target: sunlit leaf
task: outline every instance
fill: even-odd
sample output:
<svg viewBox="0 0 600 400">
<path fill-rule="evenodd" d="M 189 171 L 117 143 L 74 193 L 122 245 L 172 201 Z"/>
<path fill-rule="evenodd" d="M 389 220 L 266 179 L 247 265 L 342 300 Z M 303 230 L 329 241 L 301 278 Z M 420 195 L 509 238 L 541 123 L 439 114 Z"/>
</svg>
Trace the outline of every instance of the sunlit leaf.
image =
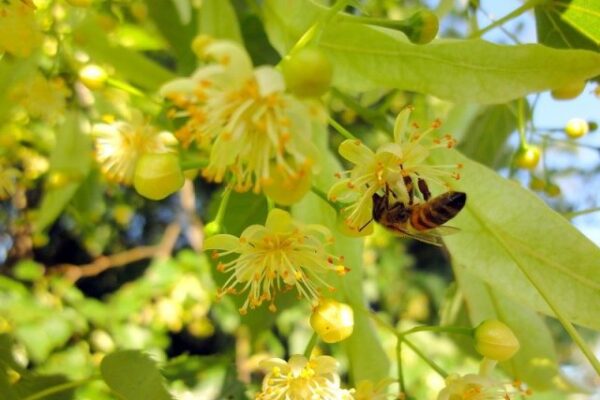
<svg viewBox="0 0 600 400">
<path fill-rule="evenodd" d="M 365 90 L 384 87 L 427 93 L 445 99 L 458 102 L 503 103 L 532 93 L 566 85 L 574 81 L 582 81 L 600 74 L 600 54 L 581 50 L 558 50 L 535 44 L 509 46 L 499 45 L 481 40 L 439 40 L 426 45 L 413 45 L 400 32 L 337 20 L 326 25 L 318 44 L 326 51 L 334 66 L 334 85 L 345 90 Z M 265 3 L 266 28 L 273 45 L 281 54 L 285 54 L 317 18 L 321 17 L 325 9 L 309 1 L 296 0 L 283 2 L 270 0 Z"/>
<path fill-rule="evenodd" d="M 502 321 L 510 327 L 519 340 L 520 348 L 515 356 L 500 365 L 515 379 L 519 379 L 535 390 L 547 390 L 555 387 L 555 379 L 558 373 L 557 355 L 552 337 L 542 318 L 535 312 L 511 300 L 471 273 L 467 272 L 462 266 L 456 264 L 454 270 L 461 290 L 463 294 L 472 324 L 476 326 L 483 321 L 489 319 L 496 319 Z"/>
<path fill-rule="evenodd" d="M 503 147 L 509 136 L 517 127 L 517 107 L 516 102 L 504 104 L 489 106 L 482 110 L 468 127 L 465 134 L 460 141 L 459 148 L 461 152 L 474 160 L 492 167 L 498 167 L 502 154 Z"/>
<path fill-rule="evenodd" d="M 129 49 L 111 44 L 108 40 L 105 32 L 90 17 L 74 29 L 78 40 L 77 44 L 83 48 L 91 57 L 96 62 L 104 62 L 112 65 L 116 69 L 117 73 L 134 84 L 146 89 L 155 90 L 159 88 L 161 84 L 173 78 L 173 75 L 167 70 L 141 54 Z"/>
<path fill-rule="evenodd" d="M 199 32 L 216 38 L 233 40 L 239 42 L 243 42 L 241 35 L 236 13 L 229 0 L 204 0 L 200 9 L 199 26 Z"/>
<path fill-rule="evenodd" d="M 598 23 L 598 15 L 600 15 L 600 3 L 590 0 L 578 0 L 572 1 L 556 0 L 552 0 L 537 6 L 535 12 L 538 42 L 552 47 L 565 48 L 577 48 L 595 50 L 600 50 L 600 26 Z"/>
<path fill-rule="evenodd" d="M 174 53 L 176 61 L 177 70 L 182 74 L 188 74 L 192 72 L 196 65 L 197 56 L 192 52 L 191 45 L 192 41 L 197 33 L 197 28 L 195 19 L 186 24 L 182 23 L 174 4 L 164 2 L 152 1 L 147 3 L 150 16 Z"/>
<path fill-rule="evenodd" d="M 60 185 L 47 187 L 40 207 L 38 211 L 35 226 L 36 231 L 41 232 L 51 225 L 64 209 L 89 171 L 91 160 L 91 140 L 82 130 L 82 121 L 77 113 L 69 113 L 65 122 L 57 132 L 56 144 L 50 156 L 50 176 L 61 180 Z"/>
<path fill-rule="evenodd" d="M 103 358 L 100 368 L 103 379 L 110 388 L 120 399 L 127 400 L 172 400 L 173 398 L 165 388 L 162 377 L 154 361 L 148 356 L 138 351 L 127 350 L 112 353 Z"/>
<path fill-rule="evenodd" d="M 452 221 L 452 225 L 460 228 L 462 232 L 447 237 L 445 241 L 456 263 L 521 305 L 554 316 L 553 312 L 539 292 L 538 288 L 544 291 L 552 301 L 572 322 L 595 329 L 600 329 L 600 320 L 597 307 L 585 307 L 584 304 L 600 304 L 600 249 L 584 236 L 565 219 L 547 206 L 534 194 L 455 151 L 448 151 L 435 157 L 438 163 L 462 163 L 464 167 L 461 172 L 462 178 L 452 184 L 452 189 L 467 192 L 466 208 Z M 524 271 L 531 279 L 526 278 Z"/>
</svg>

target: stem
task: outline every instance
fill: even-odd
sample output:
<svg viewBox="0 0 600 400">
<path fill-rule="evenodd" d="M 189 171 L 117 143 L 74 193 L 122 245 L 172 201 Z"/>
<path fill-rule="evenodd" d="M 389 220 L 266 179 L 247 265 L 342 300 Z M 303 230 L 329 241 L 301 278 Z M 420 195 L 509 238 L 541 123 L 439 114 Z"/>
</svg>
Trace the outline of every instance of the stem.
<svg viewBox="0 0 600 400">
<path fill-rule="evenodd" d="M 479 375 L 484 376 L 489 376 L 497 364 L 497 361 L 484 357 L 480 365 Z"/>
<path fill-rule="evenodd" d="M 219 208 L 215 217 L 214 222 L 220 227 L 222 222 L 224 218 L 228 203 L 232 189 L 232 185 L 230 183 L 225 189 L 222 195 L 222 199 L 219 205 Z"/>
<path fill-rule="evenodd" d="M 525 131 L 525 126 L 524 99 L 520 98 L 518 101 L 518 110 L 517 121 L 518 125 L 517 128 L 519 133 L 520 139 L 520 147 L 523 148 L 527 145 L 527 141 Z"/>
<path fill-rule="evenodd" d="M 446 372 L 419 349 L 411 342 L 407 339 L 403 338 L 404 343 L 409 347 L 434 370 L 441 376 L 446 379 L 448 375 L 448 373 Z"/>
<path fill-rule="evenodd" d="M 328 203 L 331 207 L 335 209 L 336 213 L 339 213 L 340 209 L 339 205 L 335 203 L 333 203 L 328 199 L 327 194 L 322 191 L 318 188 L 314 186 L 311 186 L 311 191 L 320 198 L 324 201 Z"/>
<path fill-rule="evenodd" d="M 390 121 L 386 119 L 385 112 L 377 111 L 363 107 L 358 101 L 333 87 L 330 90 L 331 94 L 341 100 L 345 105 L 353 110 L 365 121 L 384 131 L 388 132 L 393 130 L 393 125 Z"/>
<path fill-rule="evenodd" d="M 468 38 L 479 38 L 484 34 L 498 26 L 502 25 L 506 22 L 519 16 L 538 5 L 546 2 L 548 0 L 529 0 L 521 6 L 511 12 L 503 17 L 493 22 L 484 28 L 472 33 Z"/>
<path fill-rule="evenodd" d="M 563 214 L 564 217 L 570 219 L 580 216 L 592 213 L 599 212 L 600 212 L 600 207 L 596 207 L 592 208 L 578 211 L 568 212 Z"/>
<path fill-rule="evenodd" d="M 328 121 L 331 126 L 339 133 L 343 136 L 348 139 L 355 140 L 360 140 L 357 138 L 334 119 L 332 117 L 328 117 Z"/>
<path fill-rule="evenodd" d="M 22 400 L 34 400 L 41 399 L 48 396 L 68 390 L 74 388 L 78 387 L 90 382 L 101 379 L 99 376 L 95 376 L 78 381 L 68 382 L 47 388 L 31 395 Z"/>
<path fill-rule="evenodd" d="M 312 25 L 300 38 L 284 58 L 284 59 L 288 59 L 291 57 L 307 45 L 314 39 L 318 41 L 323 30 L 323 28 L 339 11 L 344 9 L 349 1 L 350 0 L 338 0 L 327 12 L 323 17 Z"/>
<path fill-rule="evenodd" d="M 426 331 L 437 332 L 443 332 L 450 333 L 461 334 L 469 336 L 472 336 L 473 332 L 473 328 L 463 327 L 441 326 L 419 326 L 400 333 L 397 335 L 402 338 L 406 336 L 414 333 Z"/>
<path fill-rule="evenodd" d="M 402 362 L 402 340 L 398 339 L 397 342 L 396 354 L 397 356 L 398 374 L 399 390 L 400 390 L 398 398 L 405 398 L 402 396 L 406 396 L 406 391 L 405 386 L 403 369 Z"/>
<path fill-rule="evenodd" d="M 266 198 L 268 210 L 269 212 L 275 208 L 275 203 L 269 196 L 265 196 Z"/>
<path fill-rule="evenodd" d="M 208 160 L 204 159 L 193 159 L 191 160 L 183 160 L 180 164 L 181 169 L 185 171 L 188 170 L 193 170 L 206 167 L 208 164 Z"/>
<path fill-rule="evenodd" d="M 316 344 L 318 340 L 318 336 L 316 332 L 313 332 L 313 333 L 309 342 L 308 343 L 306 348 L 304 352 L 304 356 L 309 360 L 312 353 L 312 351 Z"/>
</svg>

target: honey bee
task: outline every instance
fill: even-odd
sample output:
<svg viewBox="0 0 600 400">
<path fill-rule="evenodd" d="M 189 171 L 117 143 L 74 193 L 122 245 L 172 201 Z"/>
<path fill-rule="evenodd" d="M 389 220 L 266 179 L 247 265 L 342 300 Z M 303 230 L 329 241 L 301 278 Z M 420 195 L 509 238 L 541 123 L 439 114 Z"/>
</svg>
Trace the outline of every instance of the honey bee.
<svg viewBox="0 0 600 400">
<path fill-rule="evenodd" d="M 376 193 L 373 196 L 373 210 L 372 219 L 392 231 L 433 245 L 442 246 L 441 236 L 457 232 L 457 227 L 441 226 L 460 213 L 466 202 L 466 192 L 450 191 L 432 198 L 424 180 L 419 179 L 417 183 L 419 190 L 423 196 L 424 202 L 414 203 L 413 186 L 412 181 L 408 182 L 404 179 L 409 193 L 409 201 L 408 206 L 400 201 L 393 201 L 390 197 L 394 195 L 387 187 L 384 197 Z"/>
</svg>

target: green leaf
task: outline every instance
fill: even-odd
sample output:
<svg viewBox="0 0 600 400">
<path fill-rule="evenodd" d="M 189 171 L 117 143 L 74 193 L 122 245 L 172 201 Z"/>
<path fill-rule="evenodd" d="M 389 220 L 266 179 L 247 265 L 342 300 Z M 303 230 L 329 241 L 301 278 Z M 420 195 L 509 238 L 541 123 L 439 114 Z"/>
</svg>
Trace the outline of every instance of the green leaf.
<svg viewBox="0 0 600 400">
<path fill-rule="evenodd" d="M 112 353 L 103 358 L 100 368 L 103 379 L 113 392 L 122 400 L 172 400 L 173 398 L 166 389 L 163 383 L 164 380 L 155 363 L 149 356 L 138 351 L 130 350 Z"/>
<path fill-rule="evenodd" d="M 535 44 L 511 46 L 493 44 L 482 40 L 439 40 L 426 45 L 414 45 L 400 32 L 345 21 L 350 17 L 344 17 L 326 25 L 318 44 L 329 56 L 334 66 L 334 85 L 342 89 L 363 91 L 375 88 L 388 87 L 425 93 L 456 102 L 478 102 L 486 104 L 504 103 L 522 97 L 526 94 L 563 86 L 573 82 L 588 79 L 600 74 L 600 54 L 582 50 L 558 50 Z M 322 16 L 326 9 L 308 1 L 292 0 L 284 2 L 270 0 L 265 2 L 265 22 L 267 31 L 272 43 L 281 54 L 285 54 L 316 20 Z"/>
<path fill-rule="evenodd" d="M 309 193 L 305 198 L 291 208 L 293 216 L 304 223 L 315 223 L 324 225 L 330 229 L 334 235 L 335 243 L 333 250 L 336 255 L 343 255 L 345 264 L 351 271 L 342 277 L 335 276 L 327 277 L 330 284 L 338 289 L 338 299 L 351 305 L 354 311 L 354 327 L 352 335 L 342 343 L 346 350 L 350 363 L 350 373 L 353 381 L 370 380 L 376 382 L 388 376 L 389 370 L 389 361 L 382 347 L 372 322 L 365 311 L 367 307 L 363 290 L 362 259 L 363 255 L 363 240 L 359 238 L 352 238 L 345 236 L 336 230 L 336 213 L 330 205 L 313 193 Z M 341 166 L 335 155 L 328 149 L 327 140 L 328 136 L 325 126 L 313 124 L 313 138 L 321 153 L 320 161 L 322 169 L 315 179 L 314 185 L 325 193 L 335 180 L 335 173 L 341 171 Z"/>
<path fill-rule="evenodd" d="M 117 73 L 132 83 L 145 89 L 154 90 L 158 89 L 163 83 L 174 78 L 173 74 L 156 63 L 137 52 L 126 48 L 112 45 L 108 40 L 106 34 L 91 18 L 87 18 L 80 25 L 75 28 L 75 34 L 77 38 L 77 43 L 86 51 L 95 62 L 103 62 L 111 65 L 116 69 Z"/>
<path fill-rule="evenodd" d="M 28 79 L 35 73 L 38 61 L 37 57 L 31 57 L 23 59 L 16 59 L 9 62 L 5 56 L 4 59 L 0 60 L 0 126 L 4 123 L 15 101 L 10 98 L 11 89 L 19 82 Z"/>
<path fill-rule="evenodd" d="M 246 15 L 241 21 L 241 29 L 243 34 L 245 46 L 252 60 L 254 65 L 258 66 L 267 64 L 270 65 L 275 65 L 279 62 L 281 58 L 275 49 L 271 45 L 269 42 L 260 19 L 254 15 Z"/>
<path fill-rule="evenodd" d="M 50 156 L 50 176 L 61 176 L 64 183 L 54 188 L 47 188 L 38 211 L 35 223 L 35 231 L 41 232 L 51 225 L 60 214 L 73 196 L 89 171 L 91 160 L 91 141 L 88 135 L 83 133 L 81 127 L 81 121 L 77 113 L 72 112 L 68 114 L 65 122 L 56 133 L 56 144 Z"/>
<path fill-rule="evenodd" d="M 462 163 L 461 179 L 452 184 L 452 189 L 468 193 L 466 207 L 451 221 L 452 225 L 460 228 L 461 232 L 446 237 L 445 241 L 455 262 L 513 300 L 526 307 L 554 316 L 553 312 L 537 289 L 542 289 L 556 307 L 572 322 L 594 329 L 600 330 L 600 320 L 597 307 L 586 307 L 585 304 L 600 304 L 600 276 L 598 268 L 600 257 L 600 249 L 576 229 L 563 217 L 544 204 L 537 196 L 513 182 L 505 179 L 483 166 L 463 156 L 455 150 L 449 150 L 435 157 L 435 162 L 441 164 Z M 525 275 L 530 276 L 538 288 Z"/>
<path fill-rule="evenodd" d="M 505 104 L 489 106 L 482 110 L 472 122 L 466 130 L 466 135 L 461 140 L 458 148 L 464 154 L 476 161 L 492 167 L 497 167 L 503 154 L 502 150 L 506 141 L 510 135 L 517 127 L 517 106 L 515 102 Z"/>
<path fill-rule="evenodd" d="M 13 272 L 15 278 L 25 281 L 35 281 L 44 276 L 44 266 L 31 260 L 22 260 L 14 267 Z"/>
<path fill-rule="evenodd" d="M 473 327 L 487 319 L 497 319 L 509 326 L 517 337 L 521 346 L 516 355 L 508 361 L 501 363 L 502 367 L 515 379 L 521 380 L 534 390 L 548 390 L 554 388 L 558 371 L 557 357 L 552 336 L 543 319 L 536 313 L 511 300 L 474 275 L 468 272 L 461 265 L 455 265 L 454 269 L 457 280 L 464 297 Z"/>
<path fill-rule="evenodd" d="M 48 389 L 65 384 L 69 382 L 63 375 L 47 375 L 25 374 L 17 383 L 14 387 L 19 399 L 24 399 Z M 74 392 L 74 388 L 69 388 L 50 395 L 45 395 L 41 398 L 45 400 L 68 400 L 73 398 Z"/>
<path fill-rule="evenodd" d="M 182 74 L 188 74 L 192 72 L 196 66 L 196 62 L 197 58 L 191 49 L 191 43 L 196 34 L 197 29 L 194 22 L 183 24 L 175 8 L 174 4 L 161 1 L 146 2 L 150 16 L 155 23 L 158 29 L 174 52 L 178 72 Z"/>
<path fill-rule="evenodd" d="M 236 13 L 229 0 L 204 0 L 200 9 L 199 26 L 199 33 L 206 34 L 221 39 L 227 39 L 242 43 L 243 41 L 241 35 Z"/>
<path fill-rule="evenodd" d="M 578 0 L 566 2 L 561 0 L 553 0 L 540 5 L 535 8 L 535 13 L 538 42 L 552 47 L 563 48 L 578 48 L 599 51 L 600 25 L 598 22 L 598 16 L 600 16 L 600 3 L 583 0 Z M 594 8 L 596 8 L 596 16 L 593 16 Z"/>
</svg>

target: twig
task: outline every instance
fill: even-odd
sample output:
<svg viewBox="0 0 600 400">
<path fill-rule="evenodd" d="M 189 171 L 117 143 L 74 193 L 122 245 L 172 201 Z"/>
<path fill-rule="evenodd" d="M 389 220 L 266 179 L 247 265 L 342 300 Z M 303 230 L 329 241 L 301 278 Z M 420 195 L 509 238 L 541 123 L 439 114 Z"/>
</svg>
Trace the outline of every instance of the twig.
<svg viewBox="0 0 600 400">
<path fill-rule="evenodd" d="M 115 254 L 107 256 L 102 256 L 90 263 L 81 265 L 67 264 L 61 264 L 48 268 L 53 273 L 63 274 L 68 281 L 75 282 L 84 277 L 95 276 L 109 269 L 124 266 L 134 262 L 149 258 L 164 258 L 170 255 L 181 230 L 180 226 L 176 223 L 172 223 L 166 227 L 162 240 L 159 244 L 152 246 L 141 246 Z"/>
</svg>

